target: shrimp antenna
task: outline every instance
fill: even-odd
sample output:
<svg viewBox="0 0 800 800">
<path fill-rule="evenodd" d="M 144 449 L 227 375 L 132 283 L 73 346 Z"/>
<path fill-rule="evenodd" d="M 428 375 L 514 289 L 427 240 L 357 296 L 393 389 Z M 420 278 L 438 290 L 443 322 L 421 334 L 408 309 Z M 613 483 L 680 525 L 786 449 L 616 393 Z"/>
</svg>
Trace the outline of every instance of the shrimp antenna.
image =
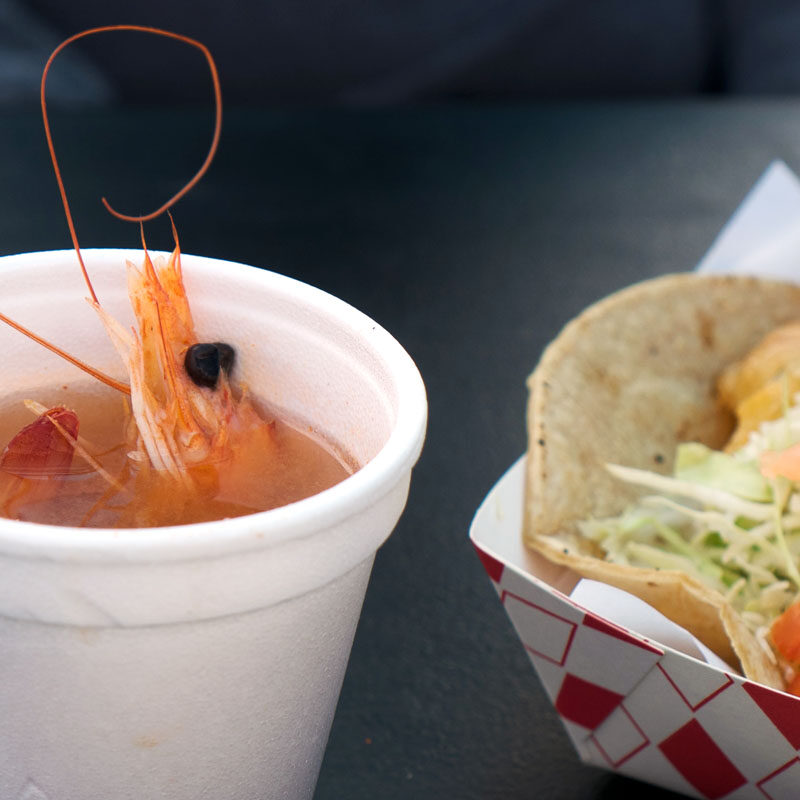
<svg viewBox="0 0 800 800">
<path fill-rule="evenodd" d="M 216 64 L 208 48 L 200 42 L 189 37 L 166 30 L 146 26 L 130 25 L 114 25 L 88 29 L 72 36 L 60 44 L 52 53 L 46 63 L 42 75 L 40 91 L 41 107 L 46 138 L 70 233 L 83 275 L 93 301 L 98 302 L 81 254 L 74 223 L 70 209 L 63 180 L 58 164 L 46 108 L 46 80 L 53 61 L 62 50 L 75 41 L 96 34 L 114 31 L 130 31 L 147 33 L 177 40 L 191 45 L 201 50 L 207 61 L 211 74 L 215 98 L 216 113 L 214 130 L 211 145 L 205 160 L 193 178 L 180 190 L 155 211 L 145 215 L 135 216 L 122 214 L 114 209 L 104 196 L 101 200 L 106 209 L 114 216 L 122 220 L 142 223 L 157 217 L 181 199 L 203 176 L 214 158 L 220 137 L 222 110 L 221 88 Z"/>
</svg>

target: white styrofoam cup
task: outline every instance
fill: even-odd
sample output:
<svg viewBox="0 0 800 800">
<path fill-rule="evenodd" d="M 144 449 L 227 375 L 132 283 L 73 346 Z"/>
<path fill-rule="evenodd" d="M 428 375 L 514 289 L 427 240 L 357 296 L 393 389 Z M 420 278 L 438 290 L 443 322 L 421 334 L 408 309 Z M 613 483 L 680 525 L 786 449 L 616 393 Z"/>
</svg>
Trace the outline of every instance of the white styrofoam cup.
<svg viewBox="0 0 800 800">
<path fill-rule="evenodd" d="M 298 503 L 250 516 L 202 524 L 134 530 L 76 529 L 0 519 L 0 799 L 5 800 L 261 800 L 312 796 L 375 552 L 392 530 L 405 505 L 411 472 L 423 444 L 427 408 L 423 384 L 415 365 L 398 343 L 372 320 L 329 294 L 274 273 L 214 259 L 182 256 L 185 280 L 200 340 L 229 342 L 237 348 L 237 377 L 275 410 L 311 426 L 342 446 L 362 467 L 340 484 Z M 89 363 L 124 378 L 120 363 L 86 297 L 72 250 L 0 258 L 0 310 Z M 83 381 L 75 368 L 12 330 L 0 327 L 6 394 L 22 391 L 34 399 L 56 384 Z M 126 259 L 141 261 L 140 251 L 86 250 L 84 256 L 102 305 L 125 323 L 132 323 L 123 272 Z"/>
</svg>

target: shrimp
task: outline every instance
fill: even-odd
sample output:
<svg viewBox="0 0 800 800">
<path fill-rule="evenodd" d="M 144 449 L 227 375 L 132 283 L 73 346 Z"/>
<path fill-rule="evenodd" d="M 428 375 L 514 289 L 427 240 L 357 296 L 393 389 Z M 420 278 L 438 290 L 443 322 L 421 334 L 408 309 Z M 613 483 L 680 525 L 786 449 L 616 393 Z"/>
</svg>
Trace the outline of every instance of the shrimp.
<svg viewBox="0 0 800 800">
<path fill-rule="evenodd" d="M 126 504 L 118 520 L 123 527 L 192 522 L 198 499 L 211 498 L 215 516 L 232 516 L 259 510 L 253 464 L 273 447 L 274 422 L 262 418 L 246 390 L 232 381 L 233 351 L 228 344 L 199 342 L 183 282 L 178 234 L 172 221 L 175 248 L 169 258 L 150 258 L 142 229 L 143 264 L 126 263 L 128 292 L 137 326 L 129 330 L 108 313 L 100 303 L 85 266 L 55 152 L 46 109 L 45 92 L 47 76 L 54 59 L 64 47 L 85 36 L 116 30 L 138 31 L 177 39 L 202 50 L 211 72 L 216 102 L 216 119 L 211 148 L 200 170 L 181 190 L 153 213 L 134 217 L 116 212 L 104 197 L 102 201 L 108 211 L 119 218 L 142 224 L 169 209 L 202 177 L 215 154 L 221 127 L 221 90 L 214 60 L 205 46 L 185 36 L 153 28 L 126 25 L 90 29 L 69 38 L 54 50 L 44 68 L 41 85 L 41 106 L 47 142 L 75 252 L 90 296 L 87 300 L 98 316 L 128 372 L 129 385 L 110 377 L 2 315 L 0 319 L 130 398 L 131 419 L 127 469 L 135 471 L 135 496 L 145 501 Z M 12 469 L 15 464 L 33 462 L 41 475 L 46 466 L 60 476 L 69 470 L 78 430 L 77 416 L 65 408 L 52 408 L 15 436 L 0 460 L 0 468 L 24 483 L 8 489 L 5 512 L 11 512 L 18 496 L 31 498 L 31 476 Z M 46 491 L 56 491 L 58 482 L 54 480 Z"/>
<path fill-rule="evenodd" d="M 256 410 L 246 389 L 234 386 L 218 351 L 226 345 L 198 343 L 182 278 L 179 243 L 173 229 L 177 244 L 169 259 L 152 260 L 145 247 L 142 268 L 128 261 L 128 289 L 139 331 L 128 331 L 96 302 L 91 302 L 130 375 L 131 408 L 136 430 L 135 449 L 128 455 L 138 467 L 140 480 L 152 485 L 154 476 L 169 495 L 173 507 L 181 499 L 177 516 L 183 516 L 197 493 L 224 498 L 235 495 L 248 504 L 247 477 L 255 455 L 271 448 L 274 423 L 265 421 Z M 185 367 L 196 347 L 215 348 L 218 363 L 203 374 L 206 378 L 200 386 Z"/>
</svg>

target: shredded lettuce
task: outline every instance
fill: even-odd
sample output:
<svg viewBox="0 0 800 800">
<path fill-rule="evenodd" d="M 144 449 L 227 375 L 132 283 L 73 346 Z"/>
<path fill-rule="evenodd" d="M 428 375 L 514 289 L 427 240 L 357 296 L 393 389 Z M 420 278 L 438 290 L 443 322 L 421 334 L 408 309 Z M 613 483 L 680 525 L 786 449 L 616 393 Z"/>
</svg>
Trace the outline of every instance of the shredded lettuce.
<svg viewBox="0 0 800 800">
<path fill-rule="evenodd" d="M 701 443 L 686 443 L 678 446 L 675 463 L 675 478 L 721 489 L 748 500 L 769 503 L 772 499 L 772 491 L 769 481 L 762 476 L 755 461 L 738 459 L 724 452 L 715 451 Z"/>
<path fill-rule="evenodd" d="M 643 488 L 647 493 L 617 517 L 587 520 L 579 524 L 583 535 L 603 546 L 609 561 L 658 569 L 679 569 L 717 590 L 734 605 L 754 632 L 768 624 L 800 595 L 800 486 L 786 479 L 769 480 L 760 473 L 758 465 L 761 452 L 800 442 L 800 405 L 794 405 L 780 420 L 764 423 L 738 452 L 730 454 L 716 451 L 696 442 L 678 446 L 673 476 L 616 465 L 607 465 L 610 472 L 620 480 Z"/>
</svg>

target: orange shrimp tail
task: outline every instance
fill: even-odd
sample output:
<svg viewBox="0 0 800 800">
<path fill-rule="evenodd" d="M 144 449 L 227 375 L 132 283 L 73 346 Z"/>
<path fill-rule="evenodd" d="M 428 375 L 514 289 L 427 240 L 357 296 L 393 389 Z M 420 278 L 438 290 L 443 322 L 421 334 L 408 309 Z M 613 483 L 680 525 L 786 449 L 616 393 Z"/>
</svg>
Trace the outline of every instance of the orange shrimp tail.
<svg viewBox="0 0 800 800">
<path fill-rule="evenodd" d="M 151 220 L 167 210 L 192 189 L 203 176 L 214 158 L 220 137 L 222 113 L 221 87 L 215 62 L 208 48 L 200 42 L 184 35 L 153 27 L 134 25 L 114 25 L 87 29 L 66 39 L 52 52 L 45 65 L 42 76 L 40 90 L 40 98 L 45 134 L 71 237 L 85 282 L 88 288 L 93 302 L 99 303 L 83 260 L 63 180 L 56 155 L 46 107 L 46 82 L 50 68 L 57 55 L 65 48 L 74 42 L 91 35 L 115 31 L 126 31 L 141 32 L 173 39 L 190 45 L 200 50 L 205 57 L 210 70 L 214 92 L 216 109 L 214 130 L 211 145 L 203 163 L 197 172 L 187 184 L 157 209 L 149 214 L 136 216 L 123 214 L 115 210 L 103 196 L 101 200 L 106 209 L 114 216 L 125 221 L 142 222 Z"/>
<path fill-rule="evenodd" d="M 78 432 L 79 422 L 75 412 L 63 407 L 56 407 L 45 411 L 32 423 L 21 429 L 10 441 L 0 456 L 0 500 L 3 513 L 10 518 L 21 518 L 21 511 L 27 505 L 49 500 L 58 492 L 64 479 L 71 471 L 74 452 L 73 443 Z"/>
<path fill-rule="evenodd" d="M 52 422 L 55 421 L 73 438 L 77 437 L 79 426 L 78 418 L 74 411 L 61 407 L 55 407 L 46 411 L 33 422 L 22 429 L 13 437 L 0 456 L 0 470 L 22 477 L 37 477 L 62 476 L 70 471 L 74 450 L 71 444 Z"/>
</svg>

